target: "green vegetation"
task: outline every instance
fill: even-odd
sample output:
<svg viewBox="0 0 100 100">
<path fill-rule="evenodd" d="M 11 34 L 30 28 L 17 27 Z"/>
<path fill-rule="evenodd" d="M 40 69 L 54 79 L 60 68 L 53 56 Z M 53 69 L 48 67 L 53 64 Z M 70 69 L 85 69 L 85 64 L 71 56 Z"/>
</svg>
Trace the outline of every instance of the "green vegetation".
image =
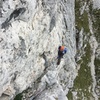
<svg viewBox="0 0 100 100">
<path fill-rule="evenodd" d="M 80 9 L 82 6 L 82 2 L 84 1 L 81 2 L 77 0 L 75 2 L 75 16 L 76 28 L 80 31 L 83 26 L 84 32 L 88 33 L 89 31 L 90 33 L 89 27 L 88 18 L 88 14 L 86 10 L 84 12 L 81 16 L 80 13 Z"/>
<path fill-rule="evenodd" d="M 91 2 L 90 7 L 90 11 L 92 22 L 93 22 L 93 26 L 94 34 L 98 43 L 100 43 L 100 9 L 93 9 L 93 6 Z M 97 86 L 100 86 L 99 78 L 100 72 L 100 59 L 96 58 L 95 59 L 94 63 L 95 67 L 95 77 L 96 75 Z M 98 98 L 99 100 L 100 98 L 100 97 Z M 99 91 L 100 93 L 100 90 Z"/>
<path fill-rule="evenodd" d="M 14 99 L 15 100 L 22 100 L 22 96 L 23 98 L 22 93 L 21 93 L 17 95 L 16 96 Z"/>
<path fill-rule="evenodd" d="M 68 98 L 68 100 L 73 100 L 72 92 L 70 91 L 69 91 L 67 96 Z"/>
<path fill-rule="evenodd" d="M 75 18 L 76 23 L 75 21 L 76 25 L 76 29 L 80 32 L 81 28 L 85 29 L 84 30 L 83 43 L 84 41 L 83 45 L 86 45 L 85 50 L 84 48 L 85 53 L 82 57 L 82 59 L 77 63 L 80 64 L 80 68 L 78 72 L 78 76 L 76 78 L 74 82 L 74 87 L 72 89 L 73 93 L 74 91 L 78 93 L 77 94 L 78 100 L 82 100 L 84 97 L 84 100 L 90 100 L 94 98 L 92 94 L 92 79 L 90 67 L 88 65 L 91 59 L 91 48 L 88 40 L 89 40 L 91 32 L 90 34 L 90 32 L 88 18 L 88 13 L 85 9 L 84 12 L 81 16 L 80 13 L 80 9 L 84 4 L 83 0 L 76 0 L 75 3 L 75 14 L 76 20 Z M 67 96 L 69 100 L 73 100 L 72 97 L 72 93 L 69 93 L 72 91 L 70 91 Z M 89 0 L 88 1 L 87 3 L 87 0 L 84 1 L 89 5 Z M 87 36 L 87 40 L 84 40 L 84 37 Z"/>
<path fill-rule="evenodd" d="M 100 74 L 100 59 L 98 59 L 96 58 L 94 63 L 96 67 L 95 71 L 96 69 L 96 75 L 99 76 Z M 99 84 L 100 86 L 100 83 Z"/>
<path fill-rule="evenodd" d="M 96 38 L 99 43 L 100 43 L 100 8 L 99 10 L 95 9 L 94 9 L 92 13 L 93 17 L 93 26 Z"/>
<path fill-rule="evenodd" d="M 93 9 L 93 5 L 91 1 L 89 7 L 89 13 L 90 13 L 93 24 L 94 35 L 95 35 L 98 42 L 100 43 L 100 9 Z"/>
<path fill-rule="evenodd" d="M 14 100 L 22 100 L 23 96 L 23 93 L 26 93 L 24 94 L 28 93 L 28 89 L 29 89 L 31 88 L 27 88 L 27 89 L 23 91 L 23 92 L 18 94 L 18 95 L 15 96 Z"/>
<path fill-rule="evenodd" d="M 77 92 L 78 100 L 82 100 L 84 96 L 85 100 L 91 100 L 91 98 L 93 98 L 92 94 L 91 90 L 92 92 L 91 88 L 92 80 L 90 68 L 88 65 L 90 61 L 91 57 L 90 59 L 91 55 L 91 49 L 89 43 L 87 43 L 87 45 L 85 49 L 85 53 L 82 58 L 78 63 L 80 63 L 80 68 L 78 72 L 78 76 L 76 78 L 74 82 L 74 86 L 72 90 L 73 91 Z M 72 97 L 73 99 L 72 94 L 70 90 L 67 96 L 68 98 L 68 100 L 73 100 Z"/>
<path fill-rule="evenodd" d="M 96 58 L 94 62 L 95 66 L 95 71 L 97 83 L 97 86 L 100 86 L 100 84 L 99 77 L 98 77 L 100 74 L 100 59 L 98 59 Z M 98 99 L 100 100 L 100 95 Z M 100 88 L 99 91 L 100 93 Z"/>
<path fill-rule="evenodd" d="M 88 43 L 86 49 L 85 47 L 85 52 L 86 52 L 84 56 L 83 54 L 82 61 L 80 67 L 80 69 L 78 73 L 78 75 L 75 80 L 74 83 L 74 90 L 77 91 L 78 95 L 77 93 L 79 100 L 82 100 L 83 97 L 81 96 L 85 96 L 84 97 L 88 99 L 86 100 L 90 100 L 90 99 L 92 96 L 91 91 L 89 91 L 89 88 L 91 85 L 92 80 L 91 75 L 90 66 L 89 68 L 88 64 L 90 61 L 91 53 L 90 46 Z"/>
</svg>

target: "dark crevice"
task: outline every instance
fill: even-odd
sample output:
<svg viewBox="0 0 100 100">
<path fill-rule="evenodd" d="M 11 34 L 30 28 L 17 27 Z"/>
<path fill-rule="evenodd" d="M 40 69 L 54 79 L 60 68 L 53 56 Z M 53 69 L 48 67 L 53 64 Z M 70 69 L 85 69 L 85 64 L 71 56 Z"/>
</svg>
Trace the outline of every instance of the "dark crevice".
<svg viewBox="0 0 100 100">
<path fill-rule="evenodd" d="M 1 28 L 4 28 L 9 27 L 10 23 L 11 20 L 16 18 L 21 15 L 27 10 L 23 7 L 24 8 L 18 8 L 14 10 L 11 14 L 6 20 L 6 21 L 2 23 Z"/>
<path fill-rule="evenodd" d="M 50 65 L 49 62 L 47 58 L 47 55 L 51 53 L 49 52 L 43 52 L 43 54 L 41 55 L 45 61 L 45 62 L 44 66 L 47 67 L 51 66 Z"/>
<path fill-rule="evenodd" d="M 78 51 L 79 46 L 78 48 L 79 44 L 79 32 L 76 28 L 76 48 Z"/>
<path fill-rule="evenodd" d="M 27 58 L 26 51 L 26 47 L 25 40 L 20 36 L 19 35 L 20 43 L 20 44 L 18 48 L 15 48 L 14 46 L 14 55 L 13 59 L 16 60 L 20 57 L 25 58 Z"/>
<path fill-rule="evenodd" d="M 22 0 L 19 1 L 23 4 L 26 4 L 26 1 Z"/>
<path fill-rule="evenodd" d="M 66 29 L 66 31 L 68 27 L 67 24 L 65 16 L 64 19 Z"/>
<path fill-rule="evenodd" d="M 29 48 L 28 53 L 30 53 L 31 52 L 31 48 Z"/>
<path fill-rule="evenodd" d="M 11 79 L 12 82 L 16 80 L 18 73 L 18 71 L 16 71 L 13 76 L 12 81 Z"/>
<path fill-rule="evenodd" d="M 26 47 L 25 40 L 20 36 L 19 35 L 20 42 L 21 40 L 20 44 L 19 51 L 18 55 L 22 57 L 22 58 L 25 57 L 26 57 Z"/>
<path fill-rule="evenodd" d="M 2 17 L 2 10 L 1 12 L 2 8 L 3 0 L 0 0 L 0 17 Z"/>
<path fill-rule="evenodd" d="M 56 23 L 55 20 L 56 20 L 54 15 L 51 19 L 50 26 L 49 31 L 50 29 L 50 33 L 52 31 Z"/>
</svg>

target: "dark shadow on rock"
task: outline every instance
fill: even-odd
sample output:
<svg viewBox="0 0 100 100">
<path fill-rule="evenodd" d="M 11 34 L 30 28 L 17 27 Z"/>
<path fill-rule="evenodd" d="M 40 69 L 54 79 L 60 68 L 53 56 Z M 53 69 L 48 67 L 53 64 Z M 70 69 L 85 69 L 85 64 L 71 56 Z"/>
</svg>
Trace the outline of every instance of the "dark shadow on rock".
<svg viewBox="0 0 100 100">
<path fill-rule="evenodd" d="M 64 19 L 66 30 L 68 29 L 66 18 L 64 16 Z"/>
<path fill-rule="evenodd" d="M 55 16 L 53 16 L 50 23 L 50 29 L 49 27 L 50 33 L 52 31 L 56 23 L 55 21 L 55 19 L 56 21 Z"/>
<path fill-rule="evenodd" d="M 10 22 L 14 17 L 14 19 L 23 14 L 26 10 L 24 7 L 22 8 L 18 8 L 14 10 L 11 14 L 6 20 L 6 21 L 2 23 L 1 28 L 4 28 L 9 27 Z"/>
<path fill-rule="evenodd" d="M 25 41 L 20 35 L 19 38 L 21 42 L 19 48 L 19 56 L 23 57 L 22 58 L 26 57 L 26 46 Z"/>
</svg>

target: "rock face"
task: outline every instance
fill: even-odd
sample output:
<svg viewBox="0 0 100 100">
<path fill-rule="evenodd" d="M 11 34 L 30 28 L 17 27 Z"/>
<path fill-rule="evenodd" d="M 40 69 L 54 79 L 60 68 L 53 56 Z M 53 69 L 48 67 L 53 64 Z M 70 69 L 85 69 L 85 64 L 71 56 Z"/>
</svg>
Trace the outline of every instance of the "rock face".
<svg viewBox="0 0 100 100">
<path fill-rule="evenodd" d="M 84 0 L 86 1 L 80 0 L 1 0 L 0 3 L 0 100 L 99 100 L 100 98 L 100 33 L 100 0 Z M 58 46 L 63 45 L 67 48 L 67 52 L 61 60 L 60 65 L 57 65 Z"/>
<path fill-rule="evenodd" d="M 75 21 L 74 4 L 74 0 L 20 0 L 1 0 L 0 3 L 0 94 L 1 98 L 0 100 L 4 100 L 2 99 L 4 95 L 8 95 L 10 99 L 14 98 L 16 94 L 20 93 L 30 87 L 33 95 L 32 98 L 36 98 L 36 100 L 67 100 L 66 93 L 67 95 L 69 88 L 73 87 L 73 81 L 75 78 L 77 73 L 76 70 L 75 56 L 76 52 L 75 27 Z M 61 45 L 65 45 L 67 49 L 67 53 L 62 60 L 60 65 L 58 67 L 56 64 L 57 60 L 57 56 L 58 46 Z"/>
</svg>

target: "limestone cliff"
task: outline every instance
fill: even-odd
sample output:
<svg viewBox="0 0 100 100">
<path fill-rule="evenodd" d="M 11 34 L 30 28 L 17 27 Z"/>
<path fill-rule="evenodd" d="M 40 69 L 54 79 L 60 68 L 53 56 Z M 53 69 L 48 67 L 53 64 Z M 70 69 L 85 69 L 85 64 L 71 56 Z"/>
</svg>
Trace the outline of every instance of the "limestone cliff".
<svg viewBox="0 0 100 100">
<path fill-rule="evenodd" d="M 73 80 L 75 79 L 76 73 L 75 52 L 76 54 L 75 32 L 75 23 L 74 4 L 74 0 L 62 0 L 64 1 L 56 0 L 1 0 L 0 3 L 0 22 L 1 26 L 0 33 L 0 84 L 0 96 L 2 97 L 0 100 L 4 98 L 5 95 L 8 95 L 10 99 L 13 99 L 15 96 L 28 88 L 31 88 L 32 93 L 30 93 L 34 96 L 32 98 L 40 92 L 42 92 L 40 96 L 38 96 L 37 100 L 54 100 L 58 98 L 58 100 L 67 100 L 66 94 L 68 93 L 69 88 L 73 86 Z M 67 53 L 62 60 L 60 65 L 58 67 L 56 64 L 57 60 L 57 56 L 58 46 L 61 45 L 65 45 L 68 49 Z"/>
<path fill-rule="evenodd" d="M 99 100 L 100 98 L 100 33 L 100 8 L 99 3 L 100 5 L 100 0 L 58 0 L 1 0 L 0 3 L 0 100 Z M 63 44 L 67 49 L 67 52 L 62 59 L 60 65 L 57 66 L 57 59 L 58 47 Z"/>
</svg>

